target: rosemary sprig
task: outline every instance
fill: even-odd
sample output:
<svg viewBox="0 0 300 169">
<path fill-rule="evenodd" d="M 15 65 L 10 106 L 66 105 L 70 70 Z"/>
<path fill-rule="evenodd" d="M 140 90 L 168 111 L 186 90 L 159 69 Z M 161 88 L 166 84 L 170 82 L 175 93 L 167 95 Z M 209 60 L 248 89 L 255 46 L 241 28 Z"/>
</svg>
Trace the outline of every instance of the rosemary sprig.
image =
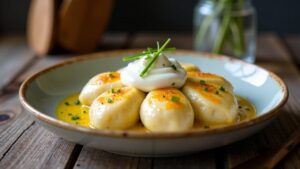
<svg viewBox="0 0 300 169">
<path fill-rule="evenodd" d="M 153 56 L 150 61 L 146 66 L 144 70 L 140 73 L 140 77 L 144 77 L 147 73 L 150 68 L 157 59 L 161 52 L 164 51 L 164 50 L 169 43 L 170 43 L 171 39 L 169 37 L 165 43 L 164 43 L 162 47 L 157 50 L 157 51 L 153 53 Z"/>
<path fill-rule="evenodd" d="M 121 59 L 124 61 L 130 61 L 139 59 L 150 54 L 152 54 L 148 51 L 150 50 L 146 51 L 142 53 L 134 54 L 136 55 L 127 56 Z M 165 52 L 169 52 L 174 51 L 177 49 L 173 47 L 174 48 L 166 48 L 162 51 Z M 153 50 L 152 48 L 152 53 L 158 52 L 158 50 Z"/>
</svg>

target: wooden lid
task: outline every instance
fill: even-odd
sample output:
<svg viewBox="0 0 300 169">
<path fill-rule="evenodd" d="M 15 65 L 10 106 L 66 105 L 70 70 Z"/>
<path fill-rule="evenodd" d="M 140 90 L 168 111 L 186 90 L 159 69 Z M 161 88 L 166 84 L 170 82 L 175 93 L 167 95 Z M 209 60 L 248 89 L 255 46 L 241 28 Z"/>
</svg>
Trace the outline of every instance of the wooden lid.
<svg viewBox="0 0 300 169">
<path fill-rule="evenodd" d="M 44 55 L 49 53 L 53 46 L 54 42 L 54 37 L 55 15 L 55 0 L 32 0 L 29 12 L 27 23 L 27 36 L 29 44 L 33 50 L 35 52 L 39 55 Z"/>
</svg>

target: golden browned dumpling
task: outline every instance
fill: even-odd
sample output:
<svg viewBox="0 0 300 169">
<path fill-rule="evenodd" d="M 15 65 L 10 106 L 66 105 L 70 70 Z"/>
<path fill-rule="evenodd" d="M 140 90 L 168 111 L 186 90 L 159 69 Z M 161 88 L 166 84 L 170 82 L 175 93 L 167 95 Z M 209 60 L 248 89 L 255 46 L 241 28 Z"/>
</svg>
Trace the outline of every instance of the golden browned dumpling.
<svg viewBox="0 0 300 169">
<path fill-rule="evenodd" d="M 184 95 L 178 89 L 172 88 L 166 88 L 164 89 L 159 89 L 149 92 L 142 104 L 141 108 L 140 113 L 141 120 L 145 127 L 152 131 L 179 131 L 188 129 L 193 126 L 194 118 L 194 113 L 192 107 L 190 103 Z"/>
<path fill-rule="evenodd" d="M 202 72 L 195 71 L 186 72 L 188 73 L 188 81 L 192 81 L 201 83 L 201 82 L 205 81 L 203 82 L 211 83 L 216 85 L 223 86 L 227 91 L 232 92 L 233 90 L 233 88 L 231 84 L 223 77 L 215 74 Z"/>
<path fill-rule="evenodd" d="M 233 93 L 231 84 L 227 82 L 223 77 L 218 79 L 216 75 L 208 74 L 205 78 L 197 79 L 198 80 L 192 79 L 188 79 L 182 90 L 184 94 L 188 97 L 193 107 L 195 114 L 195 119 L 203 123 L 214 124 L 225 124 L 234 122 L 235 118 L 236 118 L 238 106 L 237 101 Z"/>
<path fill-rule="evenodd" d="M 185 70 L 186 71 L 188 72 L 193 71 L 200 71 L 200 70 L 196 65 L 189 63 L 180 63 L 181 65 Z"/>
<path fill-rule="evenodd" d="M 94 100 L 90 108 L 90 126 L 97 129 L 126 129 L 131 127 L 135 125 L 139 118 L 139 112 L 141 104 L 145 97 L 145 94 L 139 90 L 133 87 L 123 87 L 121 88 L 113 88 L 110 90 L 103 93 L 98 97 Z"/>
<path fill-rule="evenodd" d="M 86 85 L 85 85 L 80 94 L 79 99 L 82 104 L 89 106 L 91 105 L 94 99 L 104 92 L 112 88 L 120 87 L 123 85 L 122 84 L 120 80 L 120 76 L 119 72 L 105 72 L 107 73 L 102 73 L 97 75 L 90 79 Z"/>
</svg>

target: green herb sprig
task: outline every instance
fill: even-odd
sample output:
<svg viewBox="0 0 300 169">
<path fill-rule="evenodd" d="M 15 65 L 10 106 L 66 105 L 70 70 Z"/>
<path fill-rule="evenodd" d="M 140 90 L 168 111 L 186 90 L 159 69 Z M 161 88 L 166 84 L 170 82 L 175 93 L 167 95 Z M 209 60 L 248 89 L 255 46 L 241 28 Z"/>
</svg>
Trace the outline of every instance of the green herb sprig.
<svg viewBox="0 0 300 169">
<path fill-rule="evenodd" d="M 150 54 L 152 54 L 148 51 L 150 50 L 148 50 L 142 53 L 134 54 L 136 55 L 127 56 L 121 59 L 124 61 L 127 62 L 127 61 L 131 61 L 139 59 Z M 171 52 L 176 50 L 176 48 L 174 47 L 172 48 L 166 48 L 162 51 L 165 52 Z M 153 50 L 152 48 L 152 53 L 156 53 L 157 52 L 159 51 L 157 50 Z"/>
<path fill-rule="evenodd" d="M 152 57 L 148 64 L 146 66 L 144 70 L 140 73 L 140 77 L 144 77 L 146 75 L 150 68 L 154 63 L 157 59 L 158 57 L 161 53 L 167 46 L 170 42 L 171 40 L 169 37 L 166 42 L 165 42 L 161 48 L 158 48 L 157 52 L 154 52 Z"/>
</svg>

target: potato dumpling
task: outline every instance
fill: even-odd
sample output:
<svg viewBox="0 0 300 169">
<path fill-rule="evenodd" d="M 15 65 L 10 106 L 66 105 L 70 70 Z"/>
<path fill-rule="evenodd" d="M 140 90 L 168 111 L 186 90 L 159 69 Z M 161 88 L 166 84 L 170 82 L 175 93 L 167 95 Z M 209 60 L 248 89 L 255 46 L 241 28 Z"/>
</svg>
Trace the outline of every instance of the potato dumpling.
<svg viewBox="0 0 300 169">
<path fill-rule="evenodd" d="M 178 89 L 172 88 L 167 88 L 163 89 L 159 89 L 149 92 L 142 104 L 140 112 L 141 121 L 146 128 L 152 131 L 179 131 L 188 129 L 192 127 L 194 122 L 194 113 L 192 107 L 190 103 L 184 95 Z"/>
<path fill-rule="evenodd" d="M 212 83 L 205 81 L 198 82 L 190 80 L 188 80 L 182 89 L 183 93 L 187 96 L 191 103 L 193 107 L 195 114 L 195 119 L 200 122 L 204 124 L 228 124 L 234 122 L 237 114 L 238 104 L 236 99 L 232 91 L 226 89 L 222 86 Z"/>
<path fill-rule="evenodd" d="M 185 70 L 185 71 L 189 72 L 190 71 L 200 71 L 200 70 L 196 65 L 189 63 L 180 63 L 180 64 Z"/>
<path fill-rule="evenodd" d="M 139 118 L 139 114 L 140 106 L 145 97 L 145 94 L 139 90 L 133 87 L 124 87 L 120 88 L 113 88 L 110 90 L 103 93 L 98 97 L 94 100 L 90 108 L 90 112 L 89 116 L 90 120 L 90 126 L 97 129 L 126 129 L 131 127 L 135 125 Z"/>
<path fill-rule="evenodd" d="M 90 79 L 86 85 L 85 85 L 80 94 L 79 97 L 80 102 L 84 105 L 90 106 L 95 98 L 97 97 L 104 92 L 112 88 L 121 87 L 122 85 L 121 81 L 120 80 L 120 73 L 118 72 L 105 72 L 107 73 L 102 73 L 97 75 Z"/>
<path fill-rule="evenodd" d="M 202 83 L 204 82 L 211 83 L 216 85 L 223 86 L 227 91 L 232 92 L 233 92 L 233 88 L 231 84 L 223 77 L 215 74 L 202 72 L 192 71 L 188 72 L 187 71 L 188 76 L 188 80 L 191 81 Z"/>
</svg>

